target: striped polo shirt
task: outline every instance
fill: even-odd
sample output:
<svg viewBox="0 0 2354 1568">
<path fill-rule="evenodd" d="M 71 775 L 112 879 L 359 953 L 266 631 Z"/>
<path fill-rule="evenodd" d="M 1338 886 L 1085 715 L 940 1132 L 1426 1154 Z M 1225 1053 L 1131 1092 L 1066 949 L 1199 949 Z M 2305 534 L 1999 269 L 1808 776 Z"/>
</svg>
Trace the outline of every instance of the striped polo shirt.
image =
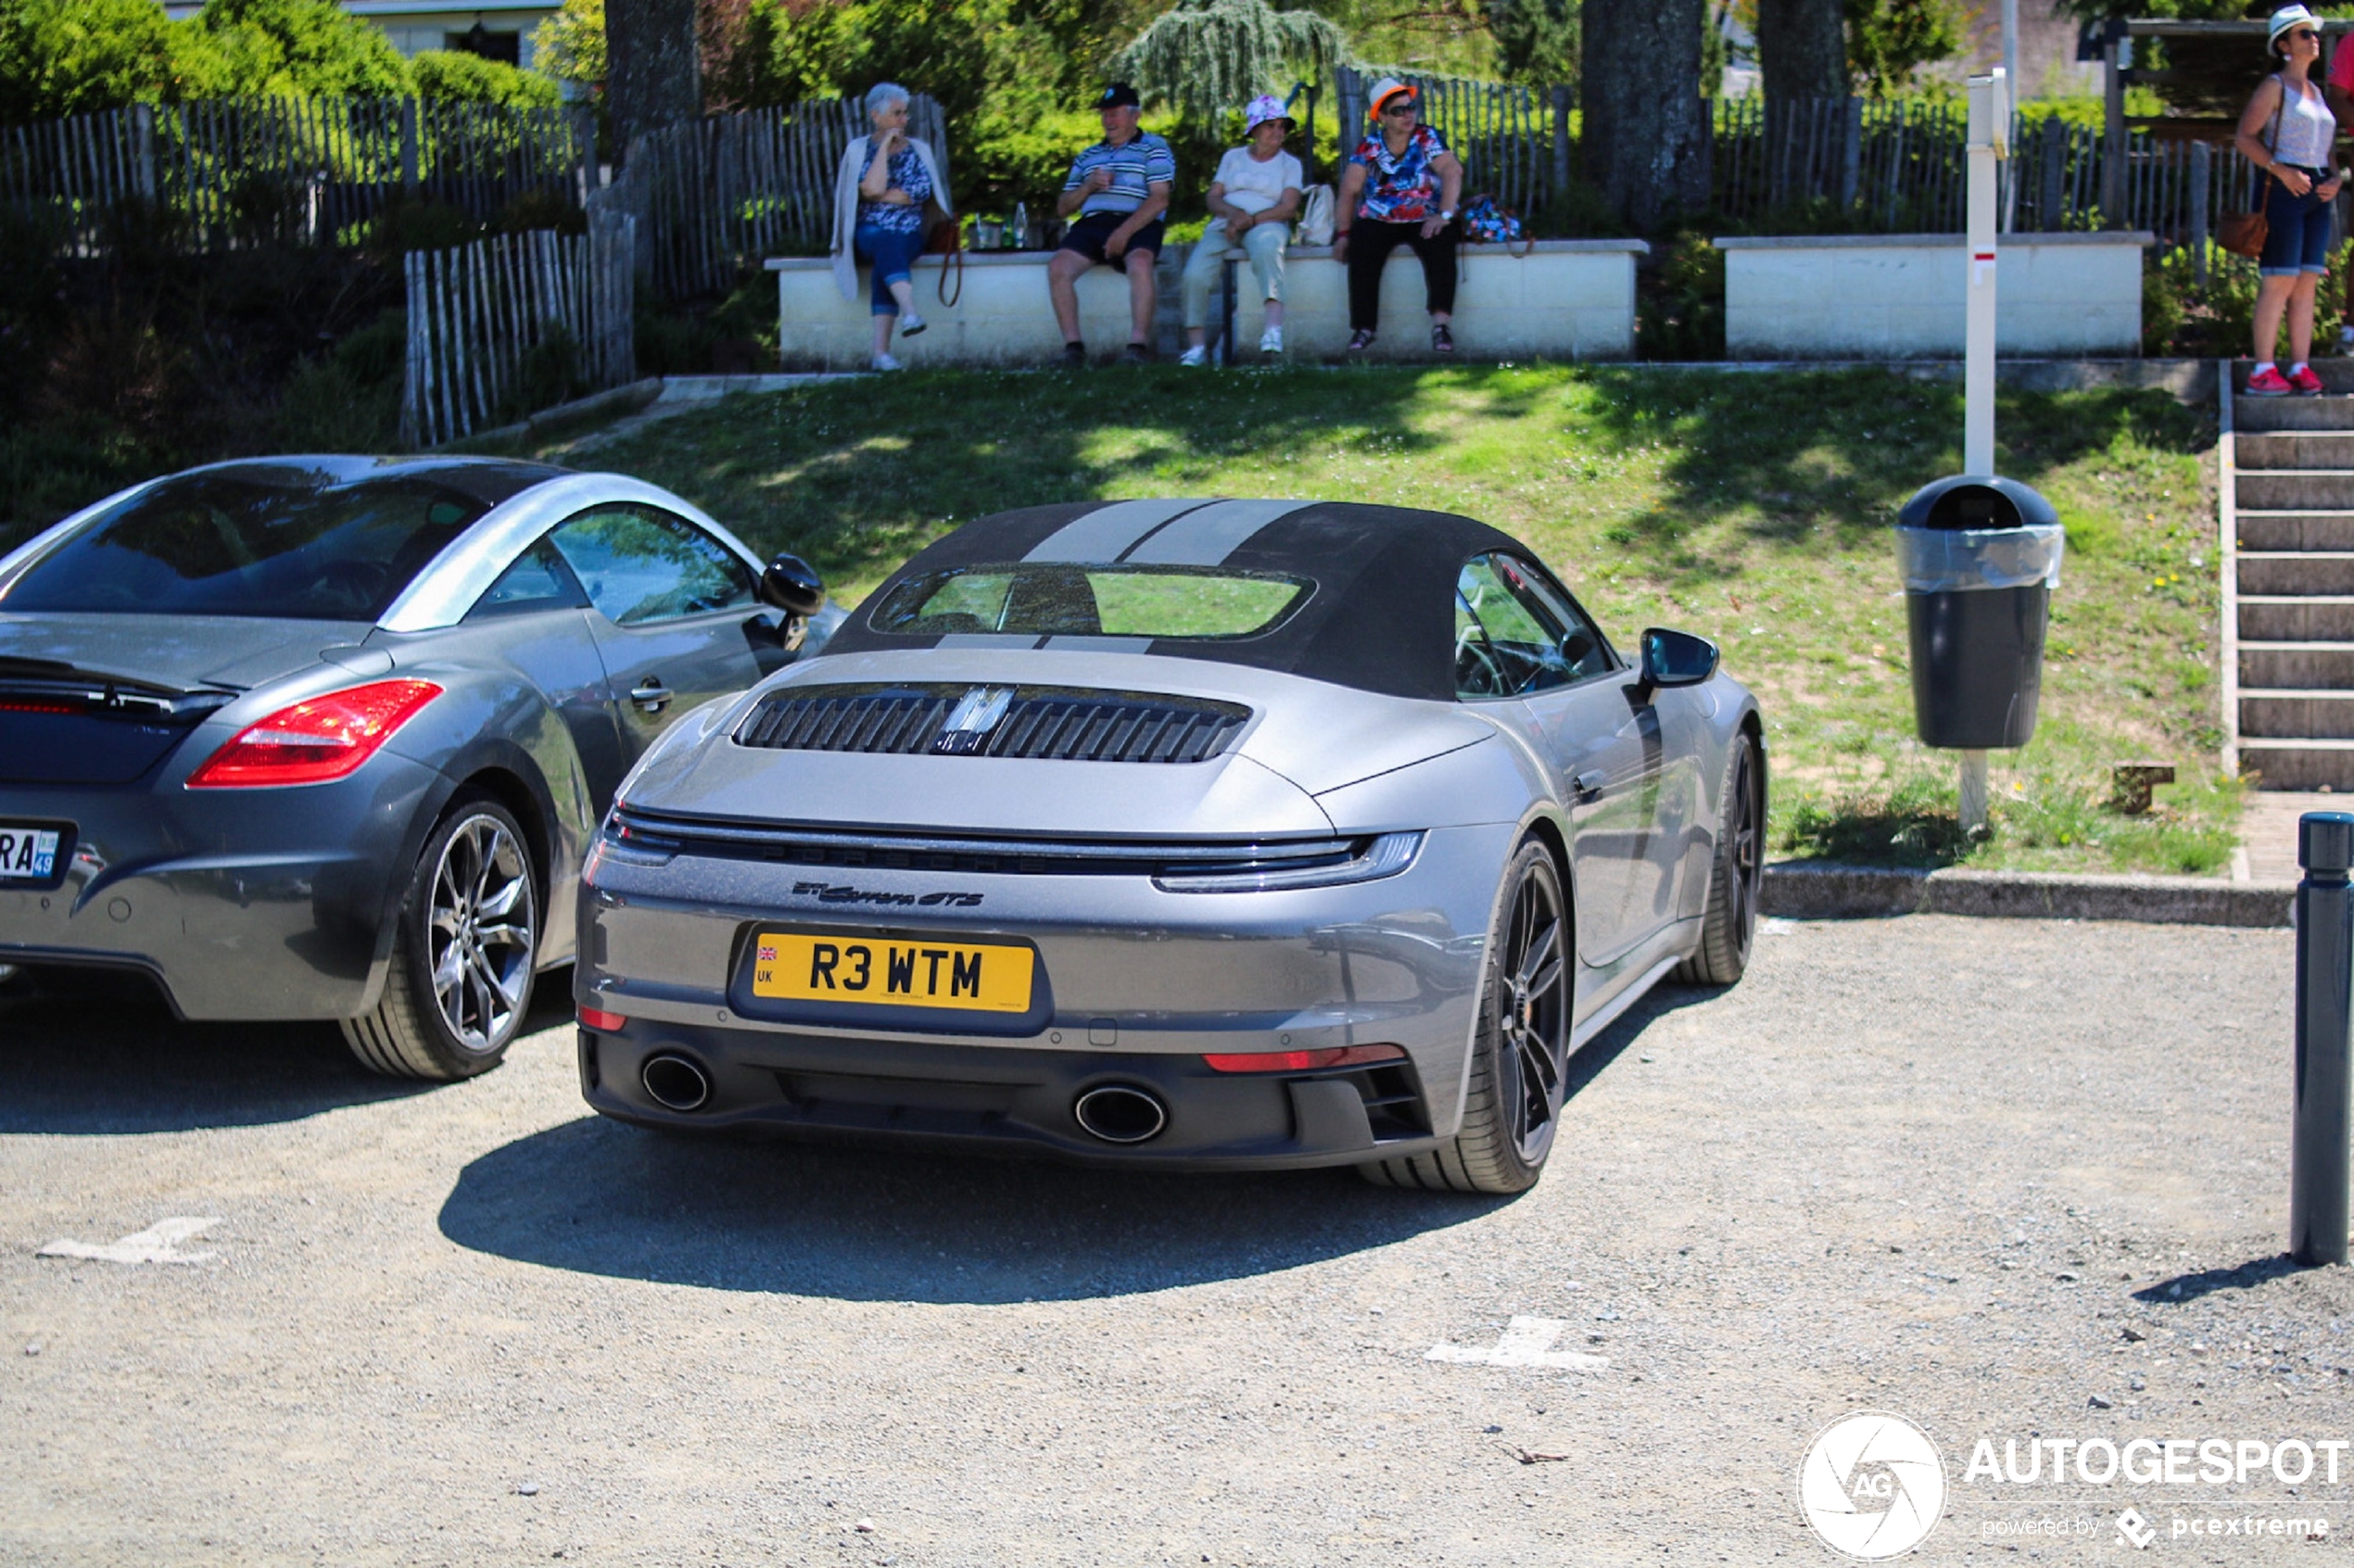
<svg viewBox="0 0 2354 1568">
<path fill-rule="evenodd" d="M 1108 189 L 1090 195 L 1079 209 L 1082 216 L 1101 212 L 1120 214 L 1133 213 L 1148 199 L 1150 182 L 1173 183 L 1175 171 L 1173 155 L 1165 139 L 1142 132 L 1120 147 L 1100 141 L 1077 156 L 1064 187 L 1066 192 L 1079 188 L 1097 167 L 1109 168 L 1113 180 Z"/>
</svg>

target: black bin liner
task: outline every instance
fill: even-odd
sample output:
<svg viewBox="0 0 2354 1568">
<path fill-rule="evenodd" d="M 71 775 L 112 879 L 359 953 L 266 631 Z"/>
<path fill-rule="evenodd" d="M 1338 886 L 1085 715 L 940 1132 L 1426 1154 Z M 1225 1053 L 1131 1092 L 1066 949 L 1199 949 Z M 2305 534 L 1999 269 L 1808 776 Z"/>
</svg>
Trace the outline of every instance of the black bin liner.
<svg viewBox="0 0 2354 1568">
<path fill-rule="evenodd" d="M 2035 727 L 2050 593 L 2057 585 L 2065 536 L 2052 505 L 2028 487 L 2002 478 L 1952 477 L 1923 487 L 1901 512 L 1896 538 L 1906 593 L 1912 677 L 1918 735 L 1930 747 L 1973 750 L 2009 749 L 2026 745 Z"/>
</svg>

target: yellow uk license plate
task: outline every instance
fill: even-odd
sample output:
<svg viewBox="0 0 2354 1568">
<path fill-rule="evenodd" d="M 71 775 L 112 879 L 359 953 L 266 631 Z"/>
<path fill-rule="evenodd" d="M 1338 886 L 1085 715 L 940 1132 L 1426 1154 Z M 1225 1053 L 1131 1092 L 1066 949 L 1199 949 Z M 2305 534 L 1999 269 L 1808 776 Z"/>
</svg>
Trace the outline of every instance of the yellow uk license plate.
<svg viewBox="0 0 2354 1568">
<path fill-rule="evenodd" d="M 1031 1007 L 1035 955 L 1029 947 L 785 932 L 761 932 L 755 937 L 752 990 L 756 997 L 774 1000 L 911 1006 L 1011 1014 L 1027 1013 Z"/>
</svg>

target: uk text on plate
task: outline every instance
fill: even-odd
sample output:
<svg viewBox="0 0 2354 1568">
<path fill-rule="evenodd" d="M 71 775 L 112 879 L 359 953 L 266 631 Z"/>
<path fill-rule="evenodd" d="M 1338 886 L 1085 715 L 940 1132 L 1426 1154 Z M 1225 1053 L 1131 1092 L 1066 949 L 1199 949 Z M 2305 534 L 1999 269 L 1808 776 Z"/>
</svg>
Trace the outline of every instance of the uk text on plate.
<svg viewBox="0 0 2354 1568">
<path fill-rule="evenodd" d="M 753 993 L 762 998 L 948 1008 L 1019 1014 L 1031 1007 L 1034 955 L 1028 947 L 763 932 L 755 942 Z"/>
<path fill-rule="evenodd" d="M 59 831 L 0 825 L 0 879 L 44 880 L 53 876 L 59 840 Z"/>
</svg>

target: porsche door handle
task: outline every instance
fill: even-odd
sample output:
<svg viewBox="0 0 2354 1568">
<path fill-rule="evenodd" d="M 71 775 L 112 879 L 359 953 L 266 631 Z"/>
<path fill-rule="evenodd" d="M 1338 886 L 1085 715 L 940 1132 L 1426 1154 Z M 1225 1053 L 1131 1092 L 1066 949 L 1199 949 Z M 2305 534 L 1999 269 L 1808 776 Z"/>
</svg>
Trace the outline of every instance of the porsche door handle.
<svg viewBox="0 0 2354 1568">
<path fill-rule="evenodd" d="M 1579 801 L 1589 801 L 1601 796 L 1608 782 L 1608 774 L 1604 769 L 1595 768 L 1579 773 L 1573 781 L 1576 793 Z"/>
<path fill-rule="evenodd" d="M 629 692 L 630 700 L 638 704 L 648 714 L 658 714 L 671 702 L 673 694 L 662 684 L 658 677 L 649 676 Z"/>
</svg>

